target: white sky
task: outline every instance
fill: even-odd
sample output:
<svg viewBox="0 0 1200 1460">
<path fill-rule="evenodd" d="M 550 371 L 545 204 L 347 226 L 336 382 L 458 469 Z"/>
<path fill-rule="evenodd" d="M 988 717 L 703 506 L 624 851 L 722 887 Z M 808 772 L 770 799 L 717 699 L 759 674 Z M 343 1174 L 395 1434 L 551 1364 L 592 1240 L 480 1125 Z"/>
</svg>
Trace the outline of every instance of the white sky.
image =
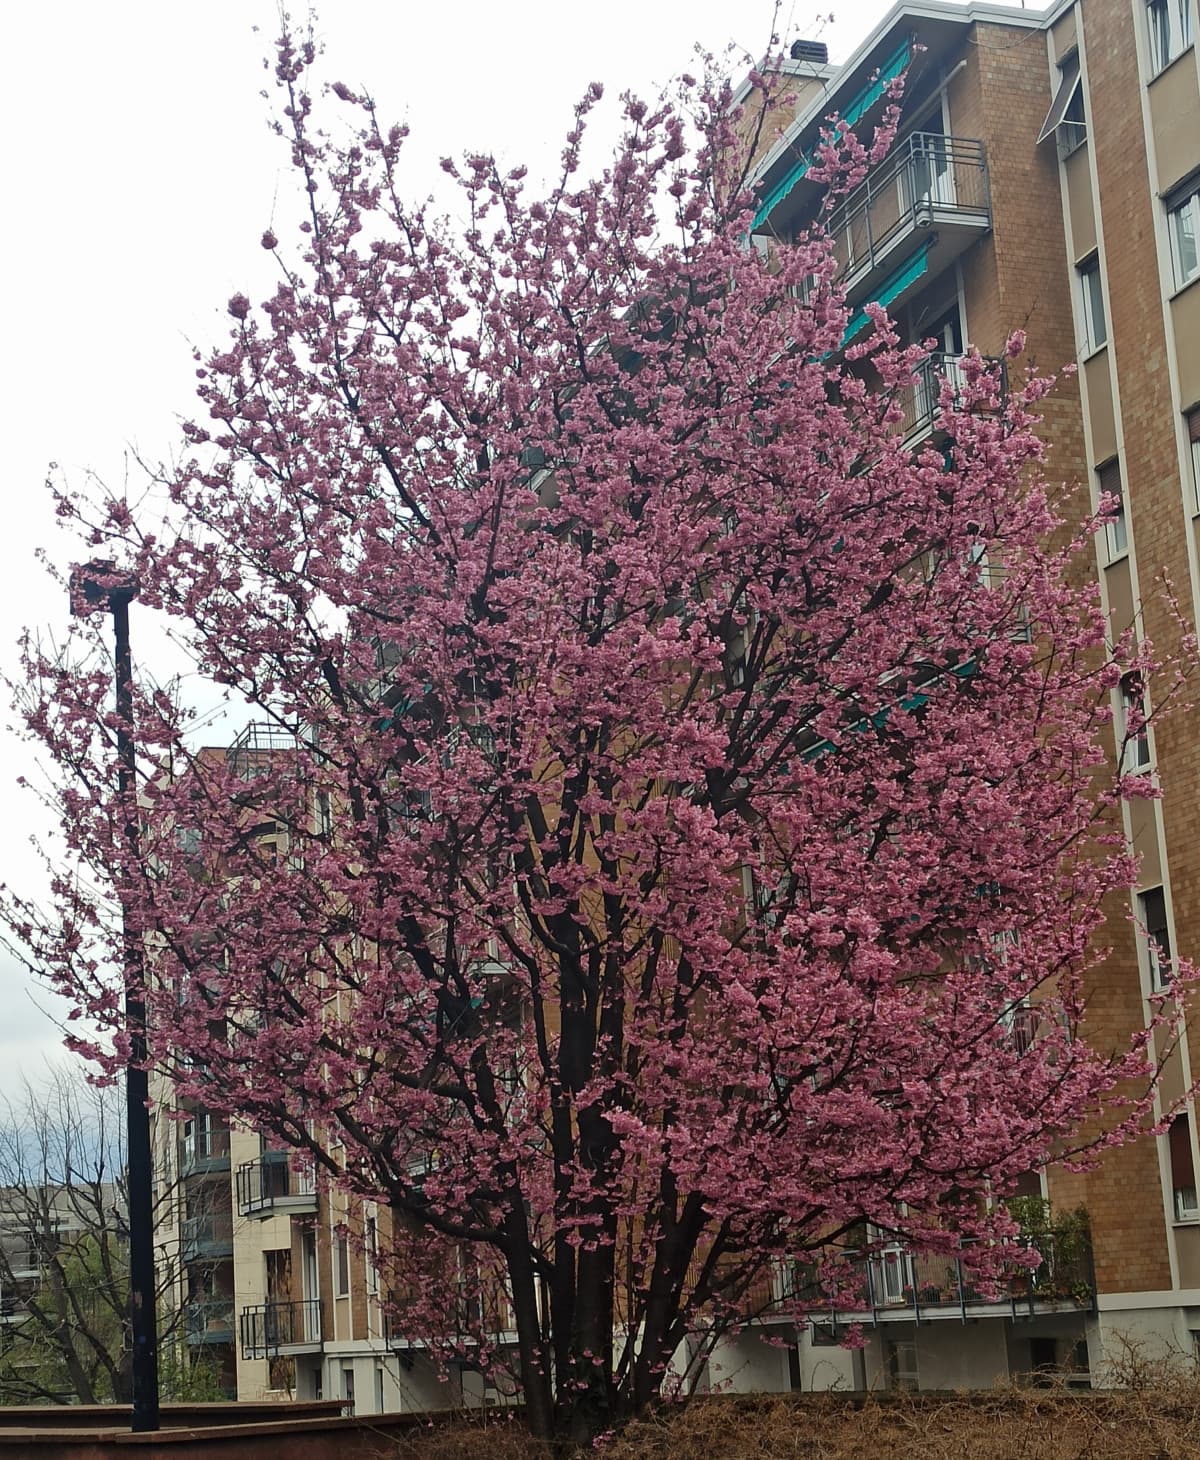
<svg viewBox="0 0 1200 1460">
<path fill-rule="evenodd" d="M 226 336 L 225 300 L 239 290 L 258 300 L 270 289 L 269 259 L 257 242 L 292 183 L 285 148 L 268 132 L 262 60 L 279 25 L 275 0 L 207 0 L 187 6 L 165 0 L 27 0 L 7 12 L 0 70 L 0 135 L 5 136 L 0 264 L 8 283 L 0 361 L 0 426 L 8 507 L 0 550 L 0 670 L 13 674 L 20 626 L 62 626 L 68 608 L 32 558 L 39 545 L 64 566 L 72 554 L 56 531 L 42 483 L 52 460 L 77 481 L 89 470 L 111 485 L 137 476 L 129 450 L 155 461 L 168 455 L 193 401 L 192 341 L 207 349 Z M 554 164 L 576 100 L 593 79 L 607 86 L 601 125 L 626 87 L 647 96 L 694 63 L 695 43 L 720 55 L 731 42 L 757 57 L 765 51 L 772 24 L 772 0 L 608 0 L 594 8 L 540 0 L 435 2 L 428 0 L 323 0 L 316 29 L 326 48 L 325 76 L 371 91 L 385 121 L 408 120 L 411 191 L 422 196 L 443 186 L 439 158 L 487 148 L 541 176 Z M 38 1006 L 53 1002 L 0 955 L 0 1089 L 10 1088 L 18 1065 L 32 1071 L 59 1048 L 57 1030 Z M 34 874 L 27 840 L 42 822 L 36 802 L 12 784 L 31 764 L 2 715 L 0 730 L 0 879 L 24 886 Z M 833 19 L 812 0 L 781 0 L 780 34 L 824 38 L 835 61 L 845 58 L 891 7 L 883 0 L 842 0 Z M 134 651 L 148 639 L 134 612 Z"/>
</svg>

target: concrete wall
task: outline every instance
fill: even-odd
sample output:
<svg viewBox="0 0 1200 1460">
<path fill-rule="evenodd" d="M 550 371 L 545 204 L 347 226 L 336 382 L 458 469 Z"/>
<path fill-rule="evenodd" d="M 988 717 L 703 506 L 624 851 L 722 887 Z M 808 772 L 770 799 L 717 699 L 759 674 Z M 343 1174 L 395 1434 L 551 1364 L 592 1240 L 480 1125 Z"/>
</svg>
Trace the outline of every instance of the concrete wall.
<svg viewBox="0 0 1200 1460">
<path fill-rule="evenodd" d="M 1119 1387 L 1164 1365 L 1189 1369 L 1195 1363 L 1195 1345 L 1186 1309 L 1178 1307 L 1101 1310 L 1089 1321 L 1087 1334 L 1090 1369 L 1094 1387 Z M 1200 1328 L 1200 1314 L 1191 1322 Z"/>
<path fill-rule="evenodd" d="M 787 1392 L 792 1388 L 789 1372 L 788 1345 L 781 1340 L 778 1344 L 768 1341 L 768 1336 L 758 1329 L 750 1329 L 735 1338 L 727 1338 L 715 1347 L 708 1364 L 709 1386 L 713 1392 L 747 1393 L 756 1392 Z"/>
<path fill-rule="evenodd" d="M 1008 1379 L 1009 1365 L 1003 1320 L 987 1320 L 968 1325 L 946 1321 L 927 1324 L 917 1329 L 917 1355 L 919 1380 L 921 1389 L 986 1389 Z"/>
</svg>

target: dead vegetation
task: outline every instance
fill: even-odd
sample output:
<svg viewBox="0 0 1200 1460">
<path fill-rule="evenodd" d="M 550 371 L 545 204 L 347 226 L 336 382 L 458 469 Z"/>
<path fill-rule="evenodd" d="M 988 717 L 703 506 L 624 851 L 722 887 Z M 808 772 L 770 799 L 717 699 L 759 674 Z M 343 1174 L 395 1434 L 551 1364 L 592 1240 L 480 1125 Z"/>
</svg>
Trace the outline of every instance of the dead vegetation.
<svg viewBox="0 0 1200 1460">
<path fill-rule="evenodd" d="M 1087 1393 L 1058 1387 L 1001 1389 L 973 1394 L 781 1395 L 709 1398 L 631 1425 L 591 1453 L 609 1460 L 1195 1460 L 1200 1454 L 1200 1379 L 1158 1375 L 1154 1386 Z M 517 1419 L 492 1414 L 487 1421 L 440 1426 L 406 1437 L 395 1453 L 407 1460 L 552 1460 L 552 1451 L 526 1435 Z"/>
</svg>

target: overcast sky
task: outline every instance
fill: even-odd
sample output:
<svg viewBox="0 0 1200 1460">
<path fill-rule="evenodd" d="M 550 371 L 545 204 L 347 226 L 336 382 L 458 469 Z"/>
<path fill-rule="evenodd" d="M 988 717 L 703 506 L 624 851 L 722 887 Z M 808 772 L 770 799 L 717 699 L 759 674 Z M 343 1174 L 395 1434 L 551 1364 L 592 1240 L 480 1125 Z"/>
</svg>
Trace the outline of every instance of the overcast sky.
<svg viewBox="0 0 1200 1460">
<path fill-rule="evenodd" d="M 4 138 L 2 260 L 8 289 L 3 321 L 0 404 L 7 513 L 0 548 L 0 668 L 12 674 L 21 625 L 61 626 L 67 607 L 33 561 L 39 545 L 61 564 L 72 556 L 56 532 L 42 484 L 52 461 L 76 481 L 91 471 L 110 484 L 137 478 L 130 451 L 156 461 L 171 454 L 179 420 L 192 412 L 192 343 L 211 347 L 226 333 L 225 301 L 238 290 L 262 299 L 271 287 L 268 258 L 257 242 L 290 184 L 286 152 L 268 131 L 263 58 L 279 25 L 275 0 L 207 0 L 189 6 L 162 0 L 25 0 L 7 12 L 0 103 Z M 771 30 L 772 0 L 613 0 L 587 7 L 543 0 L 390 0 L 324 0 L 315 23 L 327 57 L 326 75 L 371 91 L 385 121 L 409 122 L 409 188 L 421 197 L 442 186 L 439 158 L 486 148 L 541 175 L 553 165 L 575 101 L 593 79 L 604 82 L 611 104 L 626 87 L 647 96 L 694 63 L 694 46 L 762 55 Z M 20 1065 L 32 1070 L 58 1047 L 57 1030 L 36 1004 L 54 1005 L 0 957 L 0 1090 Z M 0 880 L 29 885 L 29 838 L 38 828 L 38 807 L 12 783 L 28 766 L 27 753 L 5 727 L 0 747 Z M 835 61 L 846 57 L 891 7 L 880 0 L 843 0 L 833 17 L 804 0 L 782 0 L 780 33 L 825 39 Z M 135 613 L 135 650 L 149 641 Z"/>
</svg>

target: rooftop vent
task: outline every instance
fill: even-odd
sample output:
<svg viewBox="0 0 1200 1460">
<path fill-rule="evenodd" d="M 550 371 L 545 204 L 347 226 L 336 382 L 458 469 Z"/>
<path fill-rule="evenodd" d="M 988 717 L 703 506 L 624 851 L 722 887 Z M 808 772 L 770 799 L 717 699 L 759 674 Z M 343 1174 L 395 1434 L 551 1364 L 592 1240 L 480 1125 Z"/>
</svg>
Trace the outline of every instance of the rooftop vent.
<svg viewBox="0 0 1200 1460">
<path fill-rule="evenodd" d="M 800 39 L 793 42 L 790 51 L 790 56 L 793 61 L 803 61 L 823 65 L 828 64 L 828 47 L 826 43 Z"/>
</svg>

